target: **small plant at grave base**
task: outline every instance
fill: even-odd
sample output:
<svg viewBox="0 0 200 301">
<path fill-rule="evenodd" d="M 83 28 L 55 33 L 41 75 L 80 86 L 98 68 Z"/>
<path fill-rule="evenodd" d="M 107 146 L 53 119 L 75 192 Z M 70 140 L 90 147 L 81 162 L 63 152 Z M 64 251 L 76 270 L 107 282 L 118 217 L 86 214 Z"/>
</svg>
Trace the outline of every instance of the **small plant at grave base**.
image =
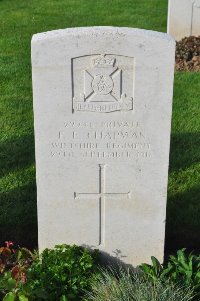
<svg viewBox="0 0 200 301">
<path fill-rule="evenodd" d="M 96 270 L 96 266 L 98 257 L 98 251 L 89 252 L 86 248 L 75 246 L 64 245 L 56 245 L 54 249 L 45 249 L 41 255 L 40 259 L 33 263 L 33 264 L 29 270 L 28 279 L 29 284 L 34 300 L 41 301 L 39 300 L 58 301 L 78 300 L 82 295 L 84 290 L 90 288 L 90 278 Z"/>
<path fill-rule="evenodd" d="M 165 280 L 163 279 L 169 278 L 172 282 L 176 283 L 180 283 L 184 285 L 188 285 L 194 288 L 196 295 L 200 295 L 200 256 L 195 255 L 191 253 L 188 255 L 186 255 L 186 249 L 182 249 L 177 251 L 177 255 L 175 256 L 171 255 L 168 262 L 165 265 L 161 265 L 155 257 L 151 257 L 152 261 L 152 265 L 146 264 L 141 264 L 140 268 L 148 277 L 154 281 L 158 279 Z"/>
<path fill-rule="evenodd" d="M 26 274 L 27 270 L 33 262 L 38 257 L 36 253 L 33 253 L 29 250 L 27 248 L 15 247 L 13 242 L 7 240 L 5 243 L 6 246 L 0 248 L 0 296 L 3 301 L 28 301 L 25 290 L 24 292 L 24 287 L 26 283 Z"/>
<path fill-rule="evenodd" d="M 143 275 L 142 273 L 138 274 L 131 272 L 127 269 L 121 269 L 117 272 L 112 268 L 108 269 L 101 269 L 99 275 L 92 278 L 91 283 L 91 287 L 93 289 L 89 292 L 87 292 L 83 300 L 86 301 L 152 301 L 188 301 L 192 300 L 193 296 L 193 290 L 188 287 L 181 286 L 174 284 L 169 281 L 159 281 L 153 282 Z"/>
</svg>

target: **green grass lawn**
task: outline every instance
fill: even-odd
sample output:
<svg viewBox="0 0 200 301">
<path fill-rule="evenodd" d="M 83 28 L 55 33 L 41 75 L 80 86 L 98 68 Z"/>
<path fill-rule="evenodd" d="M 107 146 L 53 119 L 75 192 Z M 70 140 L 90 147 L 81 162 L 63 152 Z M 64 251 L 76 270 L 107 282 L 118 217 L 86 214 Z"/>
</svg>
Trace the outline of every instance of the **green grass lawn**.
<svg viewBox="0 0 200 301">
<path fill-rule="evenodd" d="M 0 140 L 0 243 L 9 239 L 30 247 L 37 245 L 37 225 L 34 144 L 30 57 L 30 45 L 31 37 L 34 33 L 67 27 L 101 25 L 126 26 L 156 30 L 165 32 L 167 19 L 167 0 L 29 0 L 0 0 L 0 125 L 1 131 Z M 200 245 L 200 159 L 200 108 L 199 104 L 200 96 L 200 73 L 177 73 L 175 77 L 175 84 L 170 165 L 167 217 L 166 251 L 168 252 L 184 246 L 190 249 L 198 249 Z"/>
</svg>

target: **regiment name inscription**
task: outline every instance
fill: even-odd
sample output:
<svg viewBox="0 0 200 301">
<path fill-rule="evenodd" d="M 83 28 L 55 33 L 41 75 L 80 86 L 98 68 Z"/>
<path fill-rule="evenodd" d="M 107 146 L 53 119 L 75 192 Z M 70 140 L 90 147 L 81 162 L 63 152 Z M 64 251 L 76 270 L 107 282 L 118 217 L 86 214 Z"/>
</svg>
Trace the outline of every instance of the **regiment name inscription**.
<svg viewBox="0 0 200 301">
<path fill-rule="evenodd" d="M 51 157 L 72 158 L 78 159 L 79 158 L 99 158 L 120 159 L 149 158 L 151 155 L 151 145 L 141 127 L 137 122 L 121 122 L 117 121 L 97 123 L 98 122 L 84 122 L 82 123 L 74 121 L 70 121 L 65 123 L 58 133 L 51 145 Z"/>
</svg>

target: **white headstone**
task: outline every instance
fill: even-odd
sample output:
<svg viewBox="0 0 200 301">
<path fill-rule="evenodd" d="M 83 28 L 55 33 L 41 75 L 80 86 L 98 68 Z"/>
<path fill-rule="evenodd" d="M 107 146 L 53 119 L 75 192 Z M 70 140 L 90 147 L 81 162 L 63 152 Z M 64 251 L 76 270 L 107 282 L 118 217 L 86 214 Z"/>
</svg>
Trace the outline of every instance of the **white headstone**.
<svg viewBox="0 0 200 301">
<path fill-rule="evenodd" d="M 172 35 L 178 41 L 187 36 L 199 36 L 200 34 L 200 0 L 169 0 L 168 13 L 168 33 Z"/>
<path fill-rule="evenodd" d="M 47 247 L 62 243 L 84 245 L 94 248 L 98 248 L 106 255 L 136 266 L 142 262 L 149 262 L 151 254 L 159 259 L 163 258 L 168 170 L 174 63 L 175 41 L 166 34 L 149 31 L 127 28 L 101 27 L 90 27 L 60 30 L 34 35 L 32 41 L 32 59 L 35 127 L 37 182 L 39 242 L 40 251 Z"/>
</svg>

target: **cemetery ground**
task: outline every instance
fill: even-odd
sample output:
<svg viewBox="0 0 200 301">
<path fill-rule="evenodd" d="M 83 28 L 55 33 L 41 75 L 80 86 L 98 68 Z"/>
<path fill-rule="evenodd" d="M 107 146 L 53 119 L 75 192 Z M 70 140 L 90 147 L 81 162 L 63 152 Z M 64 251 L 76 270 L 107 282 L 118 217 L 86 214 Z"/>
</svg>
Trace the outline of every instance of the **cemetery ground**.
<svg viewBox="0 0 200 301">
<path fill-rule="evenodd" d="M 94 5 L 93 0 L 87 1 L 34 1 L 28 3 L 24 1 L 17 2 L 2 0 L 0 4 L 0 27 L 1 31 L 0 46 L 0 58 L 1 100 L 0 104 L 1 120 L 1 140 L 0 153 L 1 175 L 0 184 L 1 196 L 0 235 L 1 243 L 8 238 L 33 248 L 37 244 L 36 197 L 34 146 L 32 99 L 30 54 L 30 41 L 33 33 L 51 30 L 57 28 L 63 28 L 77 26 L 106 25 L 137 27 L 165 32 L 166 28 L 167 2 L 163 0 L 145 1 L 113 1 L 100 1 Z M 167 216 L 166 251 L 171 252 L 181 247 L 186 247 L 190 250 L 199 250 L 200 238 L 198 232 L 200 228 L 200 184 L 200 121 L 199 117 L 200 111 L 199 101 L 200 97 L 200 73 L 176 72 L 175 78 L 170 163 Z M 144 14 L 148 10 L 148 19 Z"/>
<path fill-rule="evenodd" d="M 0 139 L 0 204 L 1 208 L 0 219 L 0 246 L 8 239 L 14 241 L 18 244 L 31 248 L 37 247 L 37 222 L 35 166 L 31 76 L 30 53 L 30 40 L 34 33 L 69 27 L 101 25 L 122 26 L 135 27 L 166 32 L 167 12 L 167 0 L 127 0 L 109 1 L 105 0 L 97 1 L 92 0 L 80 1 L 66 0 L 56 1 L 43 1 L 34 0 L 30 2 L 23 0 L 17 2 L 13 0 L 0 0 L 0 126 L 1 130 Z M 188 251 L 200 252 L 200 238 L 199 234 L 200 224 L 200 120 L 200 108 L 199 104 L 200 94 L 200 73 L 190 72 L 176 72 L 175 76 L 171 143 L 168 194 L 166 234 L 166 255 L 170 254 L 181 248 L 186 247 Z"/>
</svg>

